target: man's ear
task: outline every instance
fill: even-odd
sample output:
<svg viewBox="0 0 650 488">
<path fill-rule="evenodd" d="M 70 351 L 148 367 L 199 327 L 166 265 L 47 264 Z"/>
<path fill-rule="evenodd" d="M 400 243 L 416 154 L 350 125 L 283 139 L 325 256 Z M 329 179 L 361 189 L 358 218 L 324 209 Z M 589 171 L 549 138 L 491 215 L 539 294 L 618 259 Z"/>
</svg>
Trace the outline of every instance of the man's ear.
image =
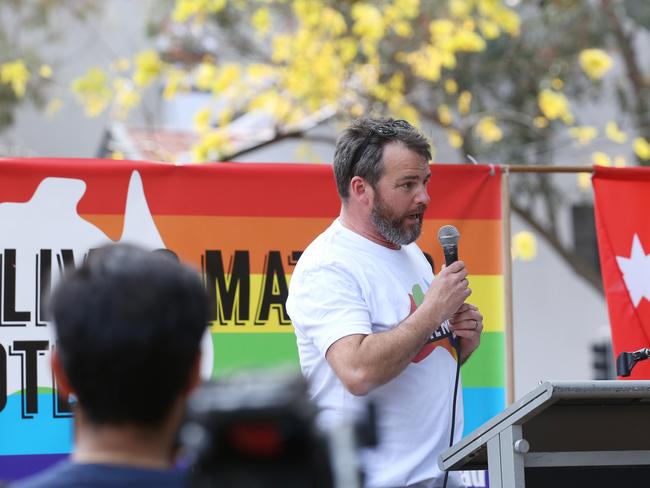
<svg viewBox="0 0 650 488">
<path fill-rule="evenodd" d="M 51 355 L 51 367 L 57 386 L 59 394 L 62 398 L 67 398 L 70 394 L 74 394 L 74 391 L 65 372 L 59 355 L 56 348 L 53 348 Z"/>
<path fill-rule="evenodd" d="M 368 205 L 371 201 L 371 196 L 373 193 L 372 187 L 366 180 L 359 176 L 355 176 L 351 179 L 350 186 L 350 197 L 356 200 L 365 205 Z"/>
</svg>

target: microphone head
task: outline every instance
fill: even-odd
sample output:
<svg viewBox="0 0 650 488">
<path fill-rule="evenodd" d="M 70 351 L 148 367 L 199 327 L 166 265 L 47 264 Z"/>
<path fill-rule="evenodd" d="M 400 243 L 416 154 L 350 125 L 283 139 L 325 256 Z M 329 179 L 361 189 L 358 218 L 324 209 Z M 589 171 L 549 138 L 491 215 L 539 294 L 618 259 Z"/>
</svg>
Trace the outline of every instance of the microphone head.
<svg viewBox="0 0 650 488">
<path fill-rule="evenodd" d="M 438 234 L 438 240 L 441 246 L 457 246 L 460 235 L 459 231 L 455 226 L 451 225 L 444 225 L 439 229 Z"/>
</svg>

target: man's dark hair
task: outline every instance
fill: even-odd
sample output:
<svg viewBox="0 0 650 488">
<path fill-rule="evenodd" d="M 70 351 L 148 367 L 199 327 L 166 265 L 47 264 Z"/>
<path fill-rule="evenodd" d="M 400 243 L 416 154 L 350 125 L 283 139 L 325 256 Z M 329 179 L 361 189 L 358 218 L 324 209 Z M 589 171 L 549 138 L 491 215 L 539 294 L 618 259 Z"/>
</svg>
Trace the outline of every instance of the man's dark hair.
<svg viewBox="0 0 650 488">
<path fill-rule="evenodd" d="M 362 118 L 354 121 L 342 132 L 337 141 L 333 164 L 338 193 L 344 202 L 349 196 L 349 186 L 351 179 L 355 176 L 359 176 L 365 179 L 374 188 L 383 174 L 383 149 L 386 144 L 393 141 L 399 141 L 409 149 L 422 156 L 428 161 L 431 159 L 430 145 L 427 139 L 416 129 L 408 123 L 402 120 Z"/>
<path fill-rule="evenodd" d="M 128 245 L 119 244 L 108 246 L 92 252 L 82 266 L 64 278 L 53 294 L 50 305 L 57 334 L 57 351 L 68 379 L 85 414 L 96 424 L 127 424 L 155 427 L 163 422 L 177 399 L 188 387 L 199 351 L 201 338 L 208 323 L 209 302 L 199 276 L 168 253 L 150 252 Z"/>
</svg>

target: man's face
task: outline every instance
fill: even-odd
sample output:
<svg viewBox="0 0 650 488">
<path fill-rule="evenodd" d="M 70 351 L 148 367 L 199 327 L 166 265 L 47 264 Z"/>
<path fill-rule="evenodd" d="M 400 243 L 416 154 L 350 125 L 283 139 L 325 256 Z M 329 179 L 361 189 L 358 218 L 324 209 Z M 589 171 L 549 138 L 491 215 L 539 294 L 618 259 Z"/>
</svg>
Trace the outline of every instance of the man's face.
<svg viewBox="0 0 650 488">
<path fill-rule="evenodd" d="M 421 233 L 423 215 L 430 200 L 426 188 L 431 173 L 427 162 L 423 157 L 407 148 L 398 142 L 391 142 L 384 147 L 383 156 L 384 173 L 374 188 L 374 196 L 371 214 L 372 221 L 378 233 L 388 242 L 395 245 L 405 245 L 415 241 Z"/>
</svg>

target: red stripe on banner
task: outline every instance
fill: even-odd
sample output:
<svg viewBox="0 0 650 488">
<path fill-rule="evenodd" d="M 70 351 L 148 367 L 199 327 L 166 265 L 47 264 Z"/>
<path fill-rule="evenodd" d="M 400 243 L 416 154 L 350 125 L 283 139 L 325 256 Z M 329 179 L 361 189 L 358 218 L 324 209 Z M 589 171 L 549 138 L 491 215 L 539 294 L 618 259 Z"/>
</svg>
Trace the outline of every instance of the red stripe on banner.
<svg viewBox="0 0 650 488">
<path fill-rule="evenodd" d="M 330 164 L 310 164 L 211 163 L 207 164 L 177 165 L 165 163 L 79 159 L 0 159 L 0 177 L 4 183 L 0 189 L 0 202 L 24 202 L 29 200 L 40 182 L 46 177 L 58 177 L 83 179 L 88 187 L 77 208 L 80 214 L 120 214 L 124 212 L 128 183 L 133 171 L 137 170 L 141 175 L 150 210 L 155 215 L 202 215 L 304 217 L 333 217 L 338 215 L 340 207 Z M 500 168 L 481 165 L 435 165 L 431 166 L 432 176 L 429 189 L 432 200 L 426 217 L 440 219 L 459 217 L 477 219 L 500 219 Z"/>
</svg>

